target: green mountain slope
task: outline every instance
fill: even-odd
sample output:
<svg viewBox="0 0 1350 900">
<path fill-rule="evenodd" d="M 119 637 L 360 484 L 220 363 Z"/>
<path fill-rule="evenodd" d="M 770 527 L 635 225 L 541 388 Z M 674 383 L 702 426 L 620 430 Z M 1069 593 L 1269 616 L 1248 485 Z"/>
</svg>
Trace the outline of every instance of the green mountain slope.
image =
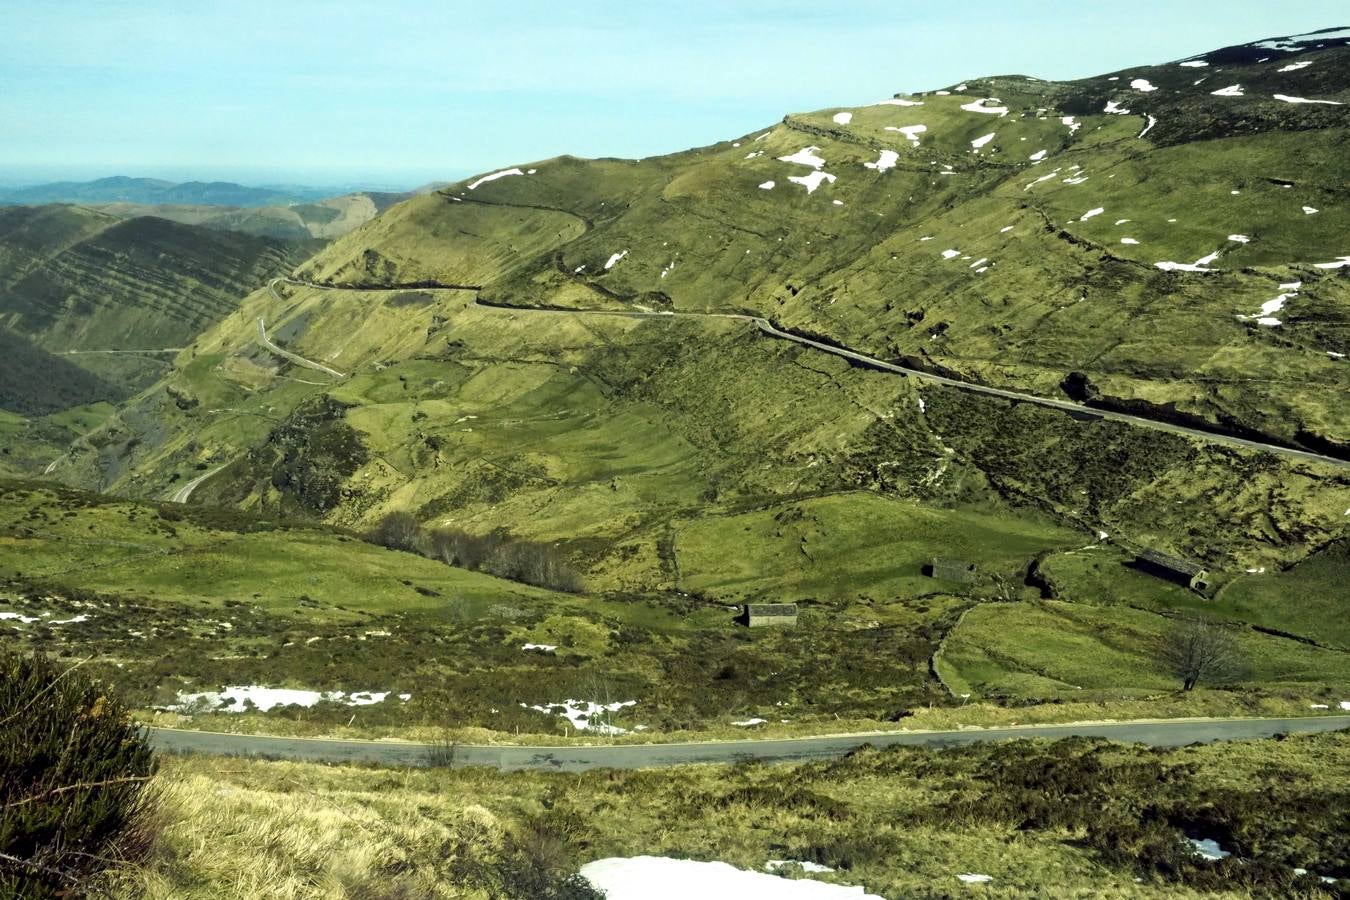
<svg viewBox="0 0 1350 900">
<path fill-rule="evenodd" d="M 71 363 L 116 386 L 115 399 L 124 398 L 159 378 L 173 352 L 234 308 L 240 295 L 262 280 L 291 266 L 306 252 L 304 244 L 232 234 L 148 217 L 125 220 L 77 207 L 0 208 L 0 323 L 48 352 L 62 354 L 68 366 L 51 368 L 50 375 L 57 378 Z M 79 400 L 110 399 L 102 388 Z"/>
<path fill-rule="evenodd" d="M 991 576 L 1017 584 L 1037 557 L 1069 593 L 1115 599 L 1115 585 L 1056 556 L 1091 544 L 1120 571 L 1135 548 L 1152 545 L 1201 558 L 1231 581 L 1253 568 L 1291 563 L 1345 532 L 1350 485 L 1346 470 L 995 400 L 855 366 L 837 357 L 774 339 L 737 320 L 579 316 L 508 307 L 755 312 L 790 328 L 919 368 L 1051 397 L 1075 397 L 1342 455 L 1346 454 L 1350 292 L 1346 255 L 1350 61 L 1345 38 L 1308 37 L 1060 84 L 1019 76 L 984 79 L 869 106 L 804 114 L 712 146 L 642 161 L 559 158 L 507 168 L 398 205 L 335 242 L 296 270 L 302 282 L 257 290 L 181 355 L 171 376 L 125 405 L 60 472 L 73 483 L 162 496 L 204 471 L 215 472 L 192 497 L 361 525 L 403 508 L 434 524 L 560 542 L 597 591 L 696 590 L 721 601 L 798 594 L 836 603 L 877 596 L 922 597 L 921 561 L 957 548 Z"/>
<path fill-rule="evenodd" d="M 307 202 L 265 206 L 243 206 L 119 203 L 102 203 L 93 205 L 97 210 L 124 218 L 152 216 L 182 223 L 284 240 L 330 239 L 344 234 L 369 221 L 393 204 L 409 198 L 408 193 L 361 192 Z"/>
</svg>

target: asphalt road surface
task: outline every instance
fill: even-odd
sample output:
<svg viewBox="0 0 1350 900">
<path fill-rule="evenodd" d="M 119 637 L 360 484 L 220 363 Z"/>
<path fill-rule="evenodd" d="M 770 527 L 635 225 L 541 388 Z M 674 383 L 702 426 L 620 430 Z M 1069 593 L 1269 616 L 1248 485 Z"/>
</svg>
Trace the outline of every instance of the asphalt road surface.
<svg viewBox="0 0 1350 900">
<path fill-rule="evenodd" d="M 195 489 L 211 477 L 223 469 L 226 465 L 220 465 L 210 470 L 187 483 L 180 488 L 171 495 L 170 500 L 172 502 L 183 504 L 187 503 Z"/>
<path fill-rule="evenodd" d="M 917 746 L 938 749 L 990 741 L 1024 738 L 1094 737 L 1166 747 L 1217 741 L 1267 738 L 1282 734 L 1333 731 L 1350 728 L 1350 714 L 1282 719 L 1209 719 L 1031 726 L 936 732 L 896 732 L 856 735 L 685 743 L 561 747 L 458 744 L 448 748 L 414 743 L 239 735 L 167 729 L 151 729 L 151 742 L 160 751 L 337 763 L 369 763 L 393 767 L 424 766 L 436 761 L 457 767 L 484 766 L 506 771 L 531 770 L 574 772 L 610 768 L 624 769 L 653 768 L 701 763 L 780 762 L 835 759 L 861 747 Z"/>
</svg>

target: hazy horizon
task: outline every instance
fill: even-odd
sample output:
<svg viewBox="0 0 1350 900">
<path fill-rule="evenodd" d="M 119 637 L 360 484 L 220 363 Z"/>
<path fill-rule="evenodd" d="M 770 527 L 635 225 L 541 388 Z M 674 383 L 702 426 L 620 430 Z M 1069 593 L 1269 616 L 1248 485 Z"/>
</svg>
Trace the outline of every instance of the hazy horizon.
<svg viewBox="0 0 1350 900">
<path fill-rule="evenodd" d="M 1187 56 L 1226 45 L 1341 25 L 1347 17 L 1342 3 L 1306 2 L 1293 12 L 1252 0 L 1229 4 L 1218 22 L 1209 7 L 1177 9 L 1162 0 L 1141 0 L 1130 9 L 975 1 L 958 8 L 870 0 L 822 7 L 804 2 L 627 6 L 611 2 L 580 4 L 561 19 L 555 7 L 532 0 L 506 10 L 459 3 L 394 2 L 375 12 L 360 4 L 303 0 L 278 9 L 254 0 L 189 9 L 161 0 L 102 2 L 81 1 L 13 10 L 0 42 L 0 111 L 9 132 L 0 148 L 0 184 L 15 186 L 113 176 L 347 188 L 404 189 L 558 155 L 644 157 L 711 143 L 776 122 L 787 112 L 866 103 L 902 92 L 935 88 L 968 78 L 1017 72 L 1058 81 Z"/>
</svg>

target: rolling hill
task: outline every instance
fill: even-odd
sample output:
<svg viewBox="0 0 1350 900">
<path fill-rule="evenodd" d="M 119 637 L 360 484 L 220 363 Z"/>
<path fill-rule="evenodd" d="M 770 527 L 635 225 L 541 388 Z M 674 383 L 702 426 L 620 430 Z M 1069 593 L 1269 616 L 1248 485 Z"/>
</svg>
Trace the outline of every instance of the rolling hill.
<svg viewBox="0 0 1350 900">
<path fill-rule="evenodd" d="M 124 406 L 59 473 L 71 483 L 144 495 L 166 494 L 191 473 L 217 470 L 192 497 L 358 526 L 403 509 L 430 523 L 560 543 L 597 591 L 696 591 L 713 601 L 796 593 L 828 603 L 922 595 L 921 560 L 958 546 L 993 576 L 1020 584 L 1035 557 L 1062 574 L 1056 589 L 1108 599 L 1140 589 L 1060 559 L 1067 542 L 1092 542 L 1116 572 L 1144 545 L 1198 557 L 1232 581 L 1253 567 L 1289 565 L 1345 533 L 1350 487 L 1346 469 L 999 400 L 877 370 L 772 338 L 736 319 L 570 315 L 565 310 L 756 314 L 792 332 L 963 381 L 1099 405 L 1347 458 L 1350 332 L 1346 194 L 1350 103 L 1350 34 L 1345 29 L 1259 42 L 1068 83 L 1001 75 L 855 107 L 800 114 L 710 146 L 643 160 L 560 158 L 506 167 L 397 204 L 296 267 L 297 279 L 254 291 L 233 315 L 204 330 L 163 381 Z"/>
<path fill-rule="evenodd" d="M 252 187 L 229 182 L 178 182 L 142 177 L 114 176 L 85 182 L 60 182 L 22 187 L 0 188 L 0 204 L 37 205 L 56 203 L 115 203 L 193 205 L 218 205 L 248 207 L 323 200 L 332 193 L 318 188 L 286 188 Z"/>
</svg>

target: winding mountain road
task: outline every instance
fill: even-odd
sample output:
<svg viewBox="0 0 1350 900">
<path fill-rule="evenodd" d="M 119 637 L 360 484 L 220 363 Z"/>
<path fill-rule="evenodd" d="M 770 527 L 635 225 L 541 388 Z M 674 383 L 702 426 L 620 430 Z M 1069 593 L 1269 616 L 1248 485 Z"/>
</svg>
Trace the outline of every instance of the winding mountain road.
<svg viewBox="0 0 1350 900">
<path fill-rule="evenodd" d="M 194 491 L 207 480 L 226 467 L 224 463 L 193 479 L 173 493 L 169 498 L 171 502 L 183 504 L 187 503 Z"/>
<path fill-rule="evenodd" d="M 928 381 L 961 390 L 1010 401 L 1027 403 L 1068 413 L 1076 418 L 1108 420 L 1229 446 L 1262 451 L 1304 462 L 1320 463 L 1340 468 L 1350 468 L 1350 461 L 1310 451 L 1187 426 L 1145 416 L 1091 406 L 1073 401 L 1047 397 L 970 382 L 896 364 L 844 347 L 832 345 L 780 329 L 767 318 L 741 313 L 727 313 L 594 309 L 568 309 L 512 306 L 488 303 L 475 299 L 474 303 L 478 308 L 536 315 L 605 316 L 628 318 L 672 319 L 677 318 L 728 319 L 752 324 L 763 334 L 842 357 L 864 367 Z M 319 290 L 364 291 L 415 289 L 411 287 L 344 287 L 314 283 L 292 278 L 277 278 L 268 283 L 269 290 L 276 299 L 283 299 L 275 288 L 278 281 Z M 415 290 L 462 292 L 476 290 L 471 286 L 417 286 Z"/>
<path fill-rule="evenodd" d="M 259 343 L 271 352 L 291 362 L 304 367 L 323 372 L 336 378 L 344 378 L 345 374 L 320 363 L 312 361 L 280 347 L 270 340 L 266 331 L 264 317 L 258 317 L 257 326 Z"/>
<path fill-rule="evenodd" d="M 428 766 L 434 761 L 456 767 L 483 766 L 504 771 L 533 770 L 575 772 L 609 768 L 622 769 L 654 768 L 706 763 L 791 762 L 836 759 L 862 747 L 912 746 L 939 749 L 993 741 L 1027 738 L 1093 737 L 1165 747 L 1218 741 L 1268 738 L 1283 734 L 1337 731 L 1350 728 L 1350 715 L 1274 719 L 1203 719 L 1030 726 L 927 732 L 897 732 L 776 739 L 590 746 L 437 745 L 386 741 L 319 739 L 230 734 L 157 728 L 149 729 L 154 748 L 165 752 L 257 757 L 315 762 L 373 764 L 392 767 Z"/>
</svg>

